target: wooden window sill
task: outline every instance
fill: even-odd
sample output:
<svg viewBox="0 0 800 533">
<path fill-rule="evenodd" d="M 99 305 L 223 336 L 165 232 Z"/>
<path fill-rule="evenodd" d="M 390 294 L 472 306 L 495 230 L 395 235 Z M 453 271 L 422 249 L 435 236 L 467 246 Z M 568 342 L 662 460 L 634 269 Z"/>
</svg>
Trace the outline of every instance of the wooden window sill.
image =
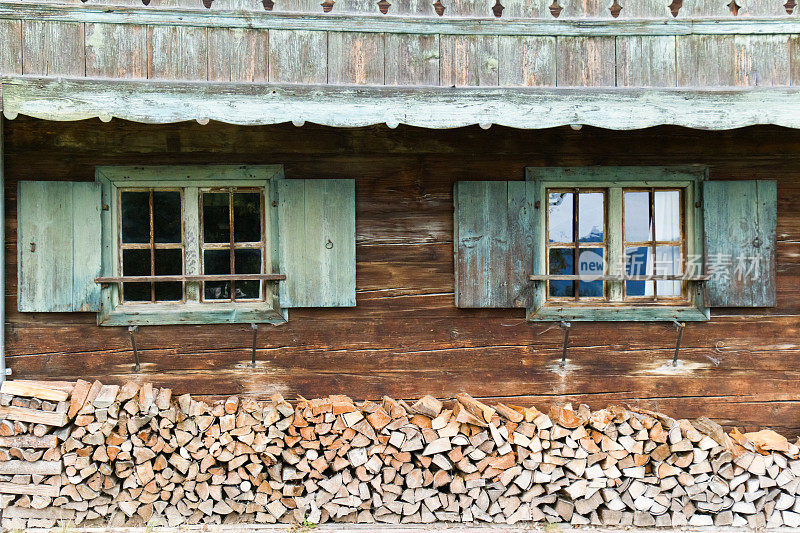
<svg viewBox="0 0 800 533">
<path fill-rule="evenodd" d="M 555 321 L 634 321 L 642 322 L 651 321 L 668 321 L 677 320 L 683 322 L 695 322 L 708 321 L 710 317 L 709 309 L 690 306 L 580 306 L 545 305 L 535 309 L 529 309 L 527 319 L 532 322 Z"/>
<path fill-rule="evenodd" d="M 114 309 L 108 312 L 99 312 L 98 317 L 98 325 L 107 326 L 199 324 L 263 323 L 280 324 L 287 322 L 288 316 L 277 311 L 264 302 L 230 303 L 219 303 L 129 304 L 117 305 Z"/>
</svg>

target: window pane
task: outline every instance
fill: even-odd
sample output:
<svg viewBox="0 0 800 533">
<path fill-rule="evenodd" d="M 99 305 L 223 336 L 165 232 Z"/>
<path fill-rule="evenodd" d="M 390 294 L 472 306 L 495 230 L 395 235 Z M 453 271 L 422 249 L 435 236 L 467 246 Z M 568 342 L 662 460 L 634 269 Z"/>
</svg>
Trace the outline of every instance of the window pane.
<svg viewBox="0 0 800 533">
<path fill-rule="evenodd" d="M 204 274 L 230 274 L 230 250 L 206 250 L 204 253 Z M 230 281 L 224 281 L 222 282 L 204 282 L 204 299 L 230 299 Z"/>
<path fill-rule="evenodd" d="M 183 252 L 179 249 L 171 249 L 167 250 L 155 250 L 154 266 L 156 275 L 179 275 L 183 273 L 183 262 L 182 258 Z M 173 301 L 182 299 L 182 294 L 183 284 L 180 282 L 157 282 L 155 285 L 155 299 L 161 301 Z"/>
<path fill-rule="evenodd" d="M 582 242 L 603 242 L 604 212 L 604 193 L 594 192 L 596 193 L 579 193 L 579 241 Z"/>
<path fill-rule="evenodd" d="M 151 274 L 150 265 L 150 250 L 140 250 L 123 250 L 123 276 L 138 276 Z M 123 290 L 123 299 L 127 301 L 151 301 L 151 285 L 148 281 L 144 283 L 124 283 Z"/>
<path fill-rule="evenodd" d="M 680 240 L 680 192 L 676 190 L 670 191 L 656 191 L 654 200 L 656 241 L 676 241 Z"/>
<path fill-rule="evenodd" d="M 154 240 L 158 243 L 179 243 L 182 241 L 181 230 L 181 219 L 182 215 L 181 202 L 181 196 L 179 191 L 153 191 L 153 210 Z"/>
<path fill-rule="evenodd" d="M 649 192 L 645 191 L 624 192 L 625 239 L 626 242 L 640 242 L 652 240 L 652 236 L 650 216 Z"/>
<path fill-rule="evenodd" d="M 142 301 L 151 302 L 151 284 L 148 282 L 139 282 L 135 283 L 123 283 L 123 301 Z"/>
<path fill-rule="evenodd" d="M 573 265 L 573 249 L 555 248 L 557 249 L 550 249 L 549 268 L 549 273 L 553 275 L 570 275 L 574 274 Z M 573 281 L 566 281 L 556 280 L 554 281 L 549 281 L 549 286 L 550 296 L 555 297 L 570 297 L 574 296 Z"/>
<path fill-rule="evenodd" d="M 261 273 L 261 251 L 257 249 L 244 249 L 240 250 L 235 250 L 235 269 L 237 274 L 254 274 Z M 256 280 L 249 280 L 247 281 L 239 281 L 235 283 L 236 292 L 235 299 L 250 299 L 261 297 L 260 290 L 261 282 Z"/>
<path fill-rule="evenodd" d="M 548 210 L 548 230 L 550 242 L 561 242 L 566 243 L 573 242 L 573 193 L 549 193 L 548 196 L 549 205 Z"/>
<path fill-rule="evenodd" d="M 219 243 L 230 242 L 230 223 L 228 206 L 229 198 L 228 193 L 206 193 L 202 194 L 203 214 L 204 242 L 209 243 Z"/>
<path fill-rule="evenodd" d="M 584 297 L 602 297 L 604 284 L 602 280 L 596 280 L 597 277 L 604 274 L 604 250 L 600 248 L 581 249 L 579 256 L 579 263 L 578 274 L 583 278 L 579 283 L 579 296 Z"/>
<path fill-rule="evenodd" d="M 261 242 L 261 193 L 234 193 L 233 197 L 234 217 L 234 237 L 236 242 Z"/>
<path fill-rule="evenodd" d="M 663 275 L 680 274 L 682 270 L 681 265 L 681 251 L 680 247 L 656 246 L 655 275 Z M 679 296 L 681 293 L 681 281 L 675 281 L 657 280 L 656 287 L 658 296 Z"/>
<path fill-rule="evenodd" d="M 122 243 L 149 243 L 150 221 L 149 192 L 131 191 L 125 191 L 121 193 L 121 209 Z"/>
<path fill-rule="evenodd" d="M 626 249 L 626 275 L 631 276 L 640 276 L 651 275 L 653 272 L 652 248 L 648 247 L 634 247 Z M 626 296 L 652 296 L 654 287 L 653 281 L 626 281 Z"/>
</svg>

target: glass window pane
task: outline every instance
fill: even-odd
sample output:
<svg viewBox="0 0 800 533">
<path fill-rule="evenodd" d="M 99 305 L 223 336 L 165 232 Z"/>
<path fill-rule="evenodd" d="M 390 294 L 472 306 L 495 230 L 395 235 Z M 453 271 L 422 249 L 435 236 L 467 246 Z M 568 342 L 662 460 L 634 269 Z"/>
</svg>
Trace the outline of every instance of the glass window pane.
<svg viewBox="0 0 800 533">
<path fill-rule="evenodd" d="M 670 191 L 656 191 L 654 200 L 656 241 L 678 241 L 681 237 L 680 208 L 680 192 L 676 190 Z"/>
<path fill-rule="evenodd" d="M 548 224 L 549 242 L 555 242 L 569 243 L 573 242 L 573 193 L 556 193 L 552 192 L 548 194 Z"/>
<path fill-rule="evenodd" d="M 121 193 L 121 209 L 122 243 L 149 243 L 150 221 L 149 192 L 133 191 L 125 191 Z"/>
<path fill-rule="evenodd" d="M 181 249 L 170 249 L 166 250 L 155 250 L 154 266 L 156 275 L 179 275 L 183 273 L 183 253 Z M 155 297 L 157 301 L 171 301 L 182 300 L 183 294 L 183 284 L 180 282 L 157 282 L 155 285 Z"/>
<path fill-rule="evenodd" d="M 650 214 L 649 191 L 632 191 L 624 193 L 625 240 L 627 242 L 642 242 L 652 240 L 652 235 Z"/>
<path fill-rule="evenodd" d="M 261 273 L 261 251 L 257 249 L 241 249 L 235 251 L 235 269 L 237 274 L 252 274 Z M 256 280 L 250 280 L 246 281 L 238 281 L 235 285 L 236 299 L 250 299 L 261 297 L 260 290 L 261 282 Z"/>
<path fill-rule="evenodd" d="M 181 219 L 182 215 L 181 202 L 181 195 L 179 191 L 153 191 L 153 212 L 154 240 L 158 243 L 180 243 L 182 240 L 181 229 Z"/>
<path fill-rule="evenodd" d="M 233 197 L 234 217 L 234 237 L 236 242 L 261 242 L 261 193 L 234 193 Z"/>
<path fill-rule="evenodd" d="M 139 276 L 151 274 L 150 265 L 150 250 L 123 250 L 123 276 Z M 143 283 L 124 283 L 123 290 L 123 299 L 126 301 L 151 301 L 151 285 L 148 281 Z"/>
<path fill-rule="evenodd" d="M 230 274 L 230 250 L 204 250 L 204 274 Z M 204 282 L 204 299 L 230 299 L 230 281 L 224 281 L 222 282 Z"/>
<path fill-rule="evenodd" d="M 579 258 L 578 273 L 581 277 L 578 289 L 580 297 L 603 297 L 604 281 L 595 279 L 605 273 L 604 263 L 604 250 L 601 248 L 580 249 Z"/>
<path fill-rule="evenodd" d="M 151 302 L 151 284 L 148 282 L 139 282 L 135 283 L 123 283 L 123 301 L 142 301 Z"/>
<path fill-rule="evenodd" d="M 656 247 L 655 270 L 655 275 L 669 275 L 682 273 L 681 262 L 681 247 L 659 246 Z M 677 281 L 657 280 L 656 287 L 658 296 L 679 296 L 681 293 L 681 281 Z"/>
<path fill-rule="evenodd" d="M 202 194 L 203 215 L 204 243 L 219 243 L 230 242 L 229 196 L 228 193 L 206 193 Z"/>
<path fill-rule="evenodd" d="M 603 242 L 604 237 L 603 233 L 604 223 L 604 193 L 595 192 L 591 193 L 579 193 L 579 220 L 578 224 L 579 228 L 579 242 Z"/>
<path fill-rule="evenodd" d="M 640 276 L 651 275 L 653 271 L 652 247 L 632 247 L 626 249 L 626 276 Z M 654 285 L 652 281 L 626 281 L 626 296 L 653 296 Z"/>
<path fill-rule="evenodd" d="M 565 248 L 556 248 L 549 251 L 550 256 L 549 261 L 549 273 L 552 274 L 570 275 L 574 274 L 573 263 L 573 257 L 574 249 Z M 573 281 L 566 281 L 556 280 L 554 281 L 549 281 L 549 289 L 551 297 L 570 297 L 574 296 Z"/>
<path fill-rule="evenodd" d="M 159 282 L 155 283 L 155 297 L 156 301 L 181 301 L 183 297 L 183 284 L 180 282 Z"/>
</svg>

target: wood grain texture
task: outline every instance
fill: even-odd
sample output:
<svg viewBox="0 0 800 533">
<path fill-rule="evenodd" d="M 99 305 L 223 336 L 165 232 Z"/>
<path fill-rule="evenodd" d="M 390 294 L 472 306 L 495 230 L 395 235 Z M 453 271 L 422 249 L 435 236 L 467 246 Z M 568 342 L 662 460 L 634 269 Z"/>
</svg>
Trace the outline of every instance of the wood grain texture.
<svg viewBox="0 0 800 533">
<path fill-rule="evenodd" d="M 619 19 L 673 19 L 672 15 L 669 9 L 669 3 L 662 0 L 639 0 L 631 1 L 621 2 L 622 8 Z"/>
<path fill-rule="evenodd" d="M 439 85 L 440 61 L 440 44 L 438 35 L 390 34 L 385 34 L 385 85 L 417 85 L 434 86 Z"/>
<path fill-rule="evenodd" d="M 677 85 L 676 42 L 674 36 L 638 36 L 634 37 L 617 37 L 616 42 L 616 85 L 622 87 L 634 87 L 638 86 L 653 87 L 673 87 Z"/>
<path fill-rule="evenodd" d="M 530 37 L 500 36 L 499 41 L 499 86 L 556 86 L 556 37 Z"/>
<path fill-rule="evenodd" d="M 86 24 L 86 75 L 90 77 L 125 78 L 147 78 L 148 71 L 147 66 L 147 27 L 139 25 L 109 24 Z"/>
<path fill-rule="evenodd" d="M 504 8 L 502 15 L 503 20 L 514 19 L 512 18 L 523 19 L 536 19 L 553 20 L 549 7 L 552 3 L 545 0 L 505 0 L 500 3 Z"/>
<path fill-rule="evenodd" d="M 557 86 L 615 86 L 615 39 L 608 37 L 565 37 L 557 39 Z"/>
<path fill-rule="evenodd" d="M 84 43 L 84 24 L 71 22 L 31 21 L 23 21 L 22 28 L 22 58 L 23 74 L 54 76 L 85 76 Z"/>
<path fill-rule="evenodd" d="M 246 29 L 210 28 L 208 32 L 208 75 L 210 81 L 239 82 L 263 82 L 268 81 L 269 35 L 267 31 Z"/>
<path fill-rule="evenodd" d="M 22 74 L 22 22 L 19 20 L 0 20 L 0 41 L 3 45 L 0 49 L 0 73 L 9 74 Z"/>
<path fill-rule="evenodd" d="M 384 81 L 384 34 L 344 32 L 328 32 L 328 84 L 376 85 L 382 85 Z"/>
<path fill-rule="evenodd" d="M 491 36 L 441 35 L 440 40 L 441 53 L 440 62 L 440 85 L 461 87 L 468 86 L 496 86 L 499 82 L 498 72 L 499 64 L 498 38 Z"/>
<path fill-rule="evenodd" d="M 148 78 L 155 79 L 180 80 L 201 80 L 208 79 L 208 28 L 196 27 L 170 26 L 148 26 Z"/>
<path fill-rule="evenodd" d="M 678 417 L 709 416 L 728 425 L 773 427 L 793 437 L 800 434 L 800 406 L 795 393 L 800 349 L 800 193 L 800 131 L 762 126 L 713 133 L 665 125 L 632 133 L 588 127 L 524 131 L 499 127 L 433 131 L 403 126 L 336 129 L 307 124 L 301 130 L 289 124 L 253 127 L 189 123 L 155 126 L 121 121 L 52 123 L 23 117 L 6 122 L 7 360 L 17 378 L 101 378 L 104 382 L 151 381 L 185 392 L 219 396 L 241 392 L 262 398 L 278 390 L 290 398 L 345 391 L 357 398 L 379 398 L 384 394 L 412 399 L 428 392 L 446 398 L 465 390 L 477 397 L 504 397 L 512 403 L 544 407 L 552 402 L 588 403 L 596 408 L 613 402 L 661 409 Z M 25 314 L 16 312 L 17 180 L 47 177 L 72 180 L 89 179 L 97 165 L 283 163 L 287 179 L 356 178 L 356 308 L 292 309 L 288 324 L 260 330 L 255 372 L 249 366 L 252 332 L 248 325 L 141 327 L 137 335 L 143 372 L 135 375 L 129 337 L 126 329 L 97 327 L 95 314 Z M 564 334 L 551 324 L 527 324 L 522 310 L 457 309 L 453 289 L 453 183 L 466 180 L 523 180 L 526 166 L 636 165 L 699 164 L 709 166 L 711 180 L 778 180 L 777 308 L 715 309 L 710 323 L 686 325 L 681 352 L 682 371 L 668 374 L 662 367 L 673 358 L 675 328 L 665 323 L 575 324 L 571 332 L 567 374 L 556 373 Z"/>
<path fill-rule="evenodd" d="M 269 67 L 269 82 L 292 83 L 323 84 L 328 81 L 327 66 L 328 37 L 326 32 L 304 31 L 272 30 L 270 34 Z"/>
<path fill-rule="evenodd" d="M 558 18 L 570 19 L 568 18 L 584 18 L 601 19 L 605 18 L 612 19 L 609 9 L 611 3 L 606 0 L 560 0 L 558 4 L 563 8 Z"/>
</svg>

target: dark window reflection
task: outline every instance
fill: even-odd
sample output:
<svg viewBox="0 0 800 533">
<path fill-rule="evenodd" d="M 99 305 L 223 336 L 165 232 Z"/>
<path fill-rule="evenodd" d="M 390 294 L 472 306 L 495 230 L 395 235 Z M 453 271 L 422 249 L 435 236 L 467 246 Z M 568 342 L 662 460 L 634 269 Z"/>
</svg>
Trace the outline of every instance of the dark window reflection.
<svg viewBox="0 0 800 533">
<path fill-rule="evenodd" d="M 549 266 L 549 273 L 555 275 L 570 275 L 574 274 L 574 270 L 573 266 L 574 260 L 572 249 L 556 248 L 550 249 Z M 573 282 L 568 280 L 554 280 L 549 282 L 550 296 L 557 297 L 574 297 Z"/>
<path fill-rule="evenodd" d="M 261 251 L 257 249 L 241 249 L 235 251 L 235 268 L 237 274 L 256 274 L 261 273 Z M 238 281 L 235 285 L 237 299 L 252 299 L 260 297 L 260 286 L 261 282 L 257 280 L 249 280 L 247 281 Z"/>
<path fill-rule="evenodd" d="M 233 193 L 234 220 L 234 240 L 237 242 L 257 242 L 261 241 L 261 194 L 257 193 Z"/>
<path fill-rule="evenodd" d="M 228 193 L 205 193 L 202 195 L 203 209 L 203 220 L 204 242 L 209 243 L 226 243 L 230 241 L 229 197 Z"/>
<path fill-rule="evenodd" d="M 181 220 L 182 216 L 181 203 L 181 196 L 179 191 L 153 191 L 153 210 L 154 240 L 158 243 L 179 243 L 182 241 L 181 234 Z"/>
<path fill-rule="evenodd" d="M 121 193 L 121 209 L 122 243 L 149 243 L 150 219 L 149 192 L 131 191 L 125 191 Z"/>
<path fill-rule="evenodd" d="M 204 274 L 230 274 L 230 251 L 226 249 L 224 250 L 204 250 Z M 230 288 L 231 284 L 228 280 L 223 282 L 205 282 L 204 295 L 204 299 L 230 299 Z"/>
</svg>

